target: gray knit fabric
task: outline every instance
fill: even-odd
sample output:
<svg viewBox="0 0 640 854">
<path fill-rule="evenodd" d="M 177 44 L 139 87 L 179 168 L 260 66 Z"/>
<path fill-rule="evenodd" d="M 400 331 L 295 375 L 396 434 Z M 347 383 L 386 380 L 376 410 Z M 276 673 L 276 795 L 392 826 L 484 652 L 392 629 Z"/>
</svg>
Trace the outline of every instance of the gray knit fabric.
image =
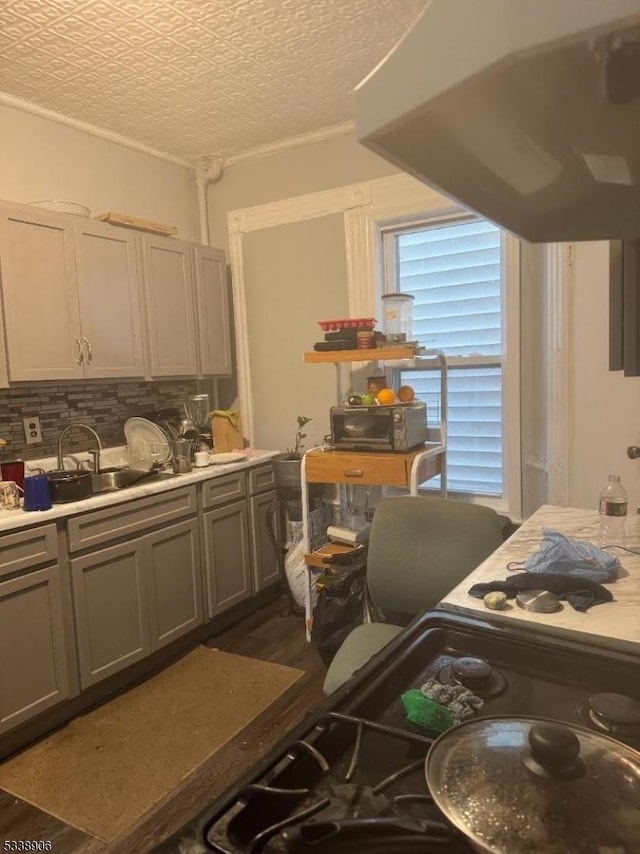
<svg viewBox="0 0 640 854">
<path fill-rule="evenodd" d="M 484 701 L 469 690 L 460 685 L 447 686 L 433 680 L 429 680 L 420 687 L 421 693 L 426 697 L 439 703 L 447 708 L 452 714 L 457 725 L 481 711 L 484 705 Z"/>
</svg>

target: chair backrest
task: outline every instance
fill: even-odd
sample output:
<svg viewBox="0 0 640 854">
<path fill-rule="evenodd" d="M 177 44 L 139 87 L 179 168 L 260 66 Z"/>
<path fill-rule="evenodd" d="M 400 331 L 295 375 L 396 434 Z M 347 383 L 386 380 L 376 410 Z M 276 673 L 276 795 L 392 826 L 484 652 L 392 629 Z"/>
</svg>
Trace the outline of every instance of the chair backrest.
<svg viewBox="0 0 640 854">
<path fill-rule="evenodd" d="M 405 622 L 417 614 L 434 607 L 443 597 L 498 547 L 503 541 L 498 515 L 490 508 L 455 500 L 420 496 L 382 499 L 377 505 L 371 526 L 367 566 L 367 581 L 372 601 L 391 618 Z"/>
</svg>

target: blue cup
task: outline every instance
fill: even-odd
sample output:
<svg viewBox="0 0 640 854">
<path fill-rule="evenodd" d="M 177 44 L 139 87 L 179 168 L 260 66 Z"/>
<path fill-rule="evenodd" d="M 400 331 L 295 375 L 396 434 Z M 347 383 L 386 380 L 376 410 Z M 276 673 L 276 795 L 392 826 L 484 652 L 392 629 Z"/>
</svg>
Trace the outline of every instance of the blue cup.
<svg viewBox="0 0 640 854">
<path fill-rule="evenodd" d="M 38 474 L 25 477 L 23 486 L 24 494 L 24 511 L 42 511 L 51 509 L 52 505 L 50 494 L 48 477 L 44 474 Z"/>
</svg>

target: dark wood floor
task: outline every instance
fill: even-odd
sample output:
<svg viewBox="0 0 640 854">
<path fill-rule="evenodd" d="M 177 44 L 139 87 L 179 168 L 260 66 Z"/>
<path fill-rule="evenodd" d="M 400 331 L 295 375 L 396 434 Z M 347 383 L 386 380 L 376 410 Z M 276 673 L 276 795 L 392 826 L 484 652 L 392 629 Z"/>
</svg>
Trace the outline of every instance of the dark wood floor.
<svg viewBox="0 0 640 854">
<path fill-rule="evenodd" d="M 199 768 L 176 790 L 171 793 L 155 807 L 127 834 L 114 842 L 106 844 L 71 827 L 0 789 L 0 846 L 10 840 L 50 840 L 55 854 L 137 854 L 145 852 L 183 825 L 188 819 L 201 810 L 262 756 L 294 725 L 321 700 L 325 670 L 314 648 L 305 641 L 303 617 L 288 613 L 287 600 L 280 598 L 208 642 L 209 646 L 237 654 L 290 666 L 304 671 L 304 676 L 257 718 Z"/>
</svg>

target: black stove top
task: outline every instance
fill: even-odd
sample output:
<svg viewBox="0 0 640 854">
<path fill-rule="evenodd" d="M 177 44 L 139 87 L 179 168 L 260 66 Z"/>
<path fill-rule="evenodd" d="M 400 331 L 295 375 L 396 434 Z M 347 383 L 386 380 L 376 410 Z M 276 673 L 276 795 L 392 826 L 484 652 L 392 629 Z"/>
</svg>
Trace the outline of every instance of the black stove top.
<svg viewBox="0 0 640 854">
<path fill-rule="evenodd" d="M 640 692 L 637 684 L 638 658 L 538 635 L 528 629 L 495 627 L 478 620 L 444 613 L 430 613 L 415 621 L 409 628 L 270 752 L 261 763 L 194 820 L 157 848 L 157 852 L 248 854 L 279 852 L 405 852 L 466 852 L 472 849 L 432 803 L 424 777 L 424 757 L 437 734 L 408 723 L 400 695 L 432 679 L 444 685 L 465 685 L 485 702 L 478 715 L 550 718 L 602 732 L 640 750 Z"/>
</svg>

